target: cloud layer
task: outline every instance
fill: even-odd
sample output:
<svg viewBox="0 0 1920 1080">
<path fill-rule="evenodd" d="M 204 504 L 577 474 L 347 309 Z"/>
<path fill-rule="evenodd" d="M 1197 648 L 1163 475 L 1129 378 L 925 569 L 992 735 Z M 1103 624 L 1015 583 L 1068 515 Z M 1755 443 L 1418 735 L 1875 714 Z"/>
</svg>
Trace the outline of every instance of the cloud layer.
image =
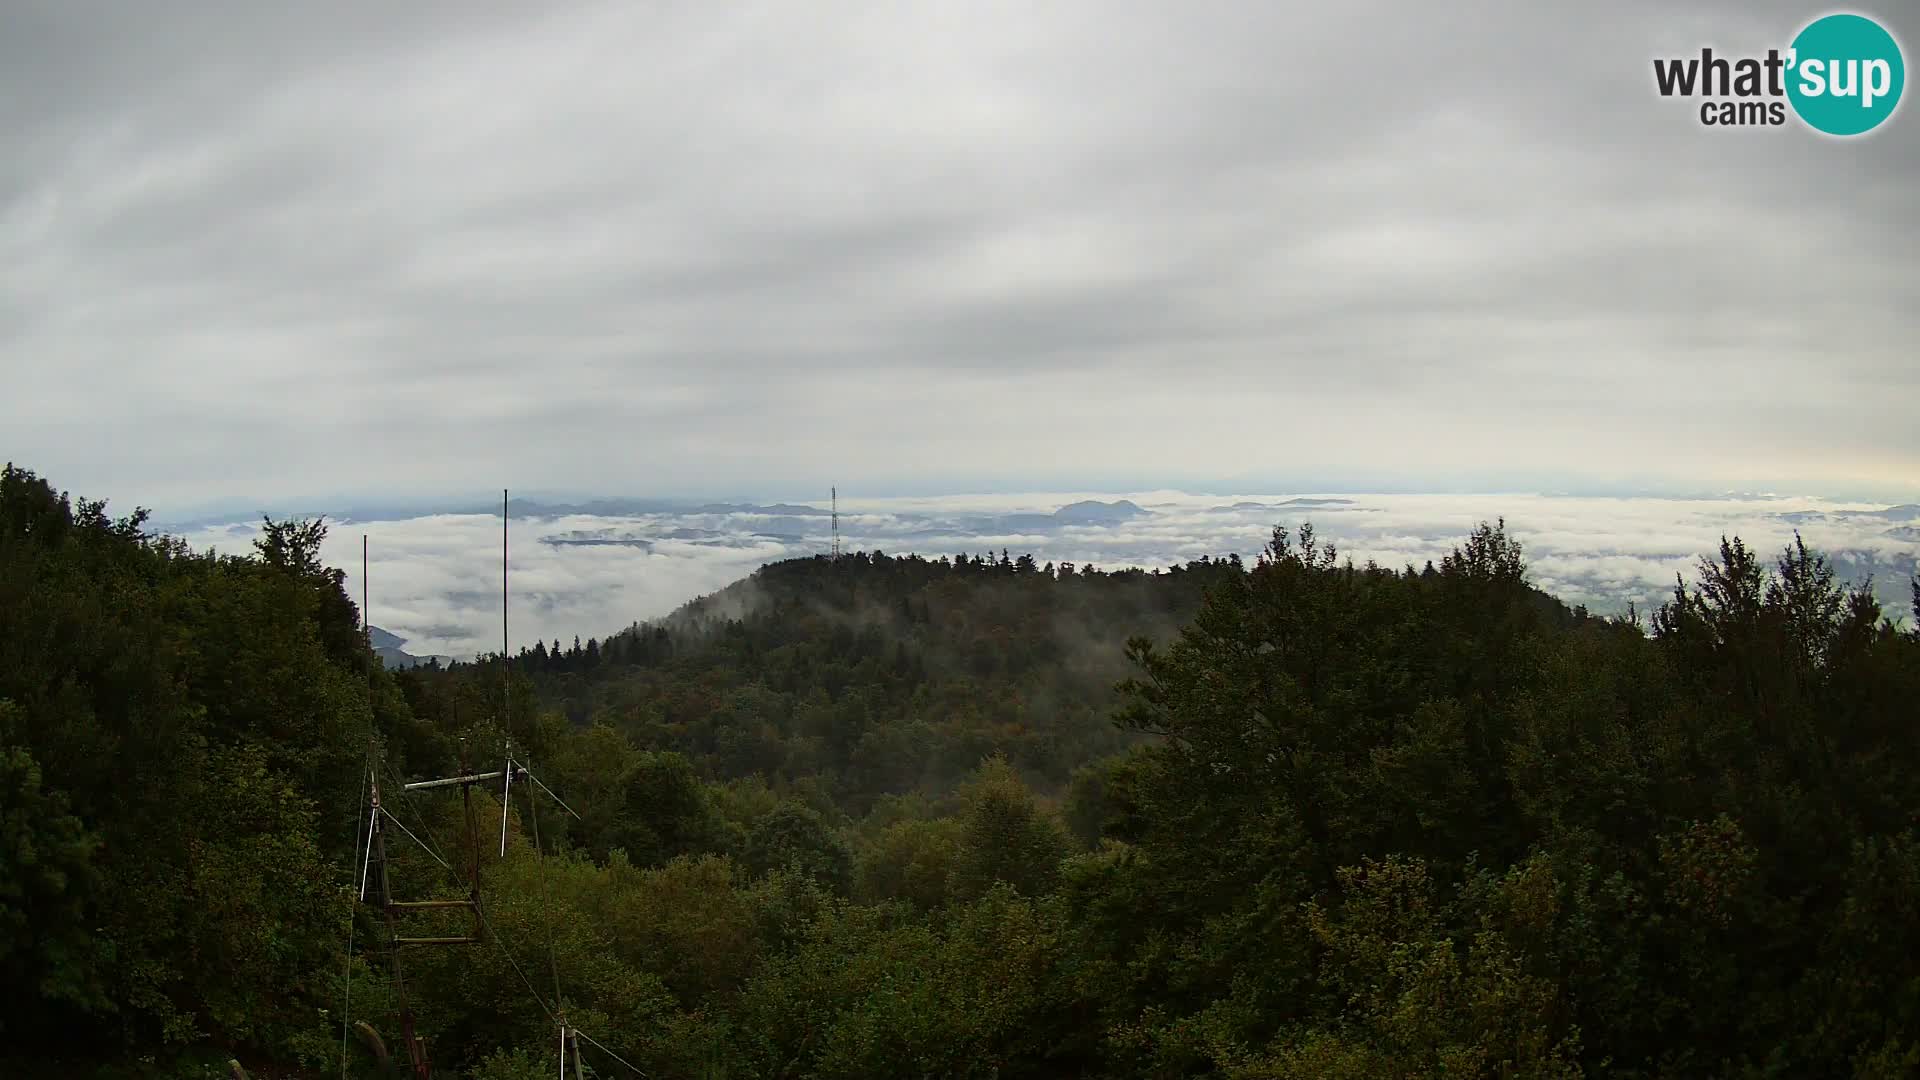
<svg viewBox="0 0 1920 1080">
<path fill-rule="evenodd" d="M 1257 556 L 1277 526 L 1310 523 L 1346 557 L 1396 568 L 1439 560 L 1480 522 L 1503 517 L 1525 549 L 1534 583 L 1567 601 L 1614 613 L 1634 601 L 1645 609 L 1669 596 L 1677 573 L 1692 582 L 1698 557 L 1714 552 L 1723 536 L 1739 536 L 1765 554 L 1777 553 L 1797 530 L 1849 577 L 1873 576 L 1884 602 L 1897 613 L 1908 608 L 1906 582 L 1920 555 L 1920 509 L 1797 498 L 1655 499 L 1509 495 L 1465 496 L 1363 495 L 1216 496 L 1154 490 L 1124 495 L 1144 512 L 1110 524 L 1047 524 L 1037 518 L 1081 499 L 1121 497 L 1067 492 L 1009 496 L 841 500 L 841 531 L 847 548 L 896 554 L 1031 553 L 1042 562 L 1159 568 L 1203 556 Z M 511 590 L 508 629 L 514 649 L 542 640 L 600 637 L 723 587 L 768 561 L 826 552 L 832 538 L 825 508 L 714 508 L 612 516 L 579 514 L 513 518 L 508 546 Z M 348 572 L 356 599 L 360 590 L 360 537 L 368 537 L 372 622 L 407 639 L 408 652 L 471 656 L 499 645 L 501 520 L 497 515 L 459 514 L 334 524 L 323 555 Z M 183 533 L 196 546 L 242 551 L 255 533 L 251 525 L 207 525 Z"/>
</svg>

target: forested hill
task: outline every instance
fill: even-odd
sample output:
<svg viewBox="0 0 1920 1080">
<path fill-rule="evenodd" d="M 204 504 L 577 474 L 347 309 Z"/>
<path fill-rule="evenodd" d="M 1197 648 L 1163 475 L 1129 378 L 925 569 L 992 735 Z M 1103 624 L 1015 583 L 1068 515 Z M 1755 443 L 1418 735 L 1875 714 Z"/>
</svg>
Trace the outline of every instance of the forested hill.
<svg viewBox="0 0 1920 1080">
<path fill-rule="evenodd" d="M 604 722 L 644 745 L 685 753 L 711 778 L 763 776 L 776 784 L 803 781 L 849 813 L 863 814 L 880 795 L 947 792 L 988 755 L 1000 754 L 1043 792 L 1061 788 L 1075 769 L 1138 740 L 1112 722 L 1120 682 L 1135 671 L 1126 654 L 1130 638 L 1167 643 L 1199 612 L 1206 590 L 1239 582 L 1247 570 L 1237 555 L 1149 571 L 1046 564 L 1005 552 L 937 559 L 859 552 L 778 562 L 651 625 L 637 625 L 604 641 L 539 643 L 521 650 L 513 663 L 543 703 L 559 708 L 575 723 Z M 1586 617 L 1533 590 L 1537 611 L 1553 625 L 1568 625 Z M 483 677 L 469 688 L 468 709 L 484 709 L 498 681 Z M 447 685 L 462 685 L 457 668 Z"/>
<path fill-rule="evenodd" d="M 494 757 L 507 738 L 580 819 L 516 783 L 501 856 L 499 793 L 476 788 L 486 941 L 403 953 L 408 1001 L 441 1077 L 517 1080 L 554 1075 L 552 1013 L 589 1032 L 592 1075 L 626 1076 L 614 1054 L 658 1077 L 1617 1077 L 1914 1076 L 1920 1058 L 1920 634 L 1885 621 L 1870 594 L 1838 587 L 1824 558 L 1797 545 L 1768 561 L 1732 538 L 1644 622 L 1572 613 L 1528 586 L 1523 554 L 1498 524 L 1481 526 L 1435 568 L 1352 567 L 1310 535 L 1279 532 L 1254 564 L 1204 561 L 1170 573 L 1089 574 L 1005 558 L 934 561 L 865 555 L 777 564 L 653 627 L 478 664 L 388 672 L 369 655 L 340 574 L 319 564 L 320 523 L 272 521 L 249 556 L 199 554 L 10 466 L 0 477 L 0 1076 L 222 1078 L 236 1059 L 258 1078 L 378 1075 L 351 1021 L 396 1038 L 398 973 L 379 912 L 353 902 L 364 861 L 367 765 L 388 787 Z M 401 900 L 454 895 L 465 824 L 458 797 L 441 788 L 390 798 L 389 873 Z M 454 913 L 410 911 L 406 925 L 430 936 L 465 932 Z"/>
<path fill-rule="evenodd" d="M 521 651 L 513 663 L 540 698 L 576 723 L 604 722 L 644 745 L 679 751 L 716 779 L 763 775 L 777 784 L 804 780 L 850 812 L 863 813 L 879 795 L 947 791 L 989 754 L 1002 753 L 1032 781 L 1046 789 L 1063 785 L 1074 768 L 1122 747 L 1129 738 L 1112 723 L 1117 683 L 1127 675 L 1126 642 L 1137 634 L 1167 641 L 1197 612 L 1205 589 L 1241 575 L 1240 561 L 1200 560 L 1162 572 L 1106 572 L 1001 555 L 937 560 L 858 553 L 778 562 L 651 625 L 633 627 L 602 642 L 539 644 Z M 481 709 L 499 681 L 482 676 L 469 687 L 469 709 Z M 453 689 L 474 669 L 457 667 L 441 679 Z"/>
</svg>

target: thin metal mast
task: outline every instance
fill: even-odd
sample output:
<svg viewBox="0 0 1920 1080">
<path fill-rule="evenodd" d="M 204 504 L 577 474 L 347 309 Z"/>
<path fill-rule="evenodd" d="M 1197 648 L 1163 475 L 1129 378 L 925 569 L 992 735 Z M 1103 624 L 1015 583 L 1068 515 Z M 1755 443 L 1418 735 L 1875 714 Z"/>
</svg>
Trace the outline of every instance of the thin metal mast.
<svg viewBox="0 0 1920 1080">
<path fill-rule="evenodd" d="M 415 1033 L 414 1018 L 407 994 L 401 959 L 401 940 L 396 917 L 398 910 L 392 898 L 384 837 L 384 809 L 381 803 L 379 777 L 377 770 L 372 778 L 373 829 L 374 861 L 378 863 L 377 878 L 379 897 L 388 935 L 391 968 L 393 973 L 402 1036 L 415 1077 L 419 1080 L 431 1080 L 431 1066 L 423 1041 Z"/>
<path fill-rule="evenodd" d="M 506 760 L 503 772 L 505 778 L 501 803 L 500 856 L 505 858 L 507 846 L 512 769 L 511 733 L 509 719 L 510 695 L 509 645 L 508 622 L 509 532 L 510 514 L 508 489 L 503 487 L 502 502 L 502 649 L 501 653 L 503 693 L 499 718 L 501 733 L 505 742 Z"/>
<path fill-rule="evenodd" d="M 373 678 L 373 655 L 370 636 L 370 611 L 368 597 L 368 537 L 363 532 L 363 572 L 362 576 L 363 596 L 361 610 L 363 629 L 363 639 L 367 653 L 369 706 L 371 713 L 371 698 Z"/>
<path fill-rule="evenodd" d="M 502 512 L 502 654 L 503 696 L 499 719 L 501 731 L 505 742 L 506 764 L 504 768 L 505 780 L 501 802 L 502 811 L 500 853 L 503 859 L 506 853 L 513 763 L 511 745 L 510 714 L 511 687 L 510 683 L 508 618 L 509 538 L 510 515 L 508 489 L 503 487 Z"/>
<path fill-rule="evenodd" d="M 368 770 L 371 783 L 371 809 L 367 852 L 361 880 L 361 900 L 367 891 L 369 871 L 377 864 L 373 880 L 386 926 L 401 1029 L 415 1080 L 431 1080 L 432 1066 L 424 1040 L 415 1033 L 415 1020 L 407 994 L 400 954 L 404 946 L 460 945 L 479 942 L 492 935 L 482 910 L 479 840 L 471 792 L 474 785 L 501 778 L 503 815 L 508 809 L 511 782 L 516 773 L 533 784 L 576 819 L 580 817 L 512 755 L 510 743 L 504 769 L 476 773 L 465 737 L 461 739 L 460 776 L 407 783 L 396 777 L 402 792 L 460 786 L 468 841 L 464 868 L 468 895 L 463 899 L 395 900 L 391 891 L 384 828 L 389 819 L 417 843 L 421 843 L 382 803 L 379 770 L 372 765 L 376 745 L 370 725 Z M 560 1035 L 559 1075 L 564 1080 L 570 1046 L 575 1080 L 580 1080 L 582 1069 L 579 1041 L 583 1039 L 631 1070 L 632 1065 L 568 1022 L 561 999 L 552 927 L 549 920 L 549 960 L 555 984 L 553 1016 Z M 473 930 L 462 936 L 401 936 L 400 917 L 408 913 L 466 907 L 472 912 Z M 502 557 L 502 606 L 503 732 L 508 726 L 510 695 L 508 592 L 510 508 L 508 489 L 503 488 Z M 371 718 L 373 687 L 373 662 L 367 592 L 368 566 L 367 539 L 363 534 L 363 639 L 368 652 L 368 704 Z M 533 791 L 528 788 L 535 852 L 541 850 Z M 446 866 L 433 849 L 422 843 L 428 854 Z M 547 902 L 544 872 L 542 878 L 543 905 Z M 836 494 L 835 548 L 837 553 L 837 490 Z"/>
<path fill-rule="evenodd" d="M 509 518 L 508 489 L 503 488 L 502 541 L 502 647 L 503 693 L 501 721 L 503 732 L 507 729 L 510 698 L 508 623 L 508 542 Z"/>
<path fill-rule="evenodd" d="M 831 551 L 833 560 L 837 560 L 841 554 L 841 547 L 838 522 L 837 503 L 837 485 L 831 488 L 832 498 L 832 546 Z"/>
<path fill-rule="evenodd" d="M 368 768 L 371 807 L 366 861 L 361 878 L 361 900 L 365 899 L 368 871 L 374 870 L 379 902 L 386 929 L 400 1027 L 410 1066 L 416 1080 L 431 1080 L 432 1066 L 423 1038 L 417 1035 L 400 953 L 405 945 L 463 944 L 482 940 L 478 841 L 470 788 L 476 778 L 469 775 L 452 782 L 461 783 L 469 842 L 466 871 L 468 896 L 462 900 L 396 901 L 393 896 L 385 840 L 385 823 L 392 813 L 383 805 L 379 770 L 374 763 L 376 748 L 373 721 L 374 666 L 376 658 L 371 646 L 369 541 L 363 533 L 362 601 L 361 613 L 368 668 L 366 688 L 369 715 Z M 468 935 L 456 937 L 402 937 L 398 918 L 408 911 L 468 907 L 473 913 L 473 928 Z M 462 742 L 462 772 L 472 774 L 464 738 Z"/>
<path fill-rule="evenodd" d="M 468 881 L 468 905 L 471 909 L 472 919 L 470 937 L 477 941 L 482 937 L 484 926 L 481 913 L 480 888 L 480 851 L 476 818 L 472 800 L 472 784 L 462 784 L 461 788 L 463 808 L 469 842 Z M 464 770 L 471 771 L 471 757 L 466 737 L 461 737 L 461 762 Z"/>
<path fill-rule="evenodd" d="M 356 905 L 365 899 L 367 868 L 371 861 L 371 843 L 378 813 L 376 796 L 373 814 L 368 823 L 368 845 L 365 853 L 358 897 L 349 906 L 345 972 L 343 978 L 344 1001 L 342 1015 L 341 1078 L 346 1080 L 348 1065 L 348 1042 L 352 1012 L 352 983 L 354 942 L 357 928 L 358 914 Z M 374 772 L 374 724 L 372 706 L 373 665 L 374 659 L 371 647 L 370 624 L 368 536 L 363 532 L 362 604 L 360 611 L 363 627 L 363 643 L 368 671 L 367 685 L 368 723 L 367 747 L 362 776 L 362 791 L 369 781 L 377 782 Z M 355 850 L 356 862 L 362 859 L 358 819 L 360 804 L 356 801 Z"/>
</svg>

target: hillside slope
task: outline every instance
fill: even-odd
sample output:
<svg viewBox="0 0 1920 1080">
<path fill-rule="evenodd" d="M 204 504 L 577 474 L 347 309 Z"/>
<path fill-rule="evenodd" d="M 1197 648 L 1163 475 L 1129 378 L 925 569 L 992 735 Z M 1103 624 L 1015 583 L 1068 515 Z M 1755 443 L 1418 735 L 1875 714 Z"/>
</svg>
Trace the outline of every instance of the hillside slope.
<svg viewBox="0 0 1920 1080">
<path fill-rule="evenodd" d="M 1242 573 L 1238 561 L 1199 560 L 1164 572 L 1099 572 L 1006 556 L 939 559 L 854 552 L 836 561 L 824 556 L 778 562 L 651 625 L 637 625 L 602 642 L 539 645 L 515 658 L 537 697 L 579 723 L 602 720 L 643 746 L 684 753 L 712 778 L 763 776 L 777 784 L 807 780 L 857 815 L 881 795 L 948 791 L 985 757 L 998 752 L 1041 788 L 1059 789 L 1075 768 L 1126 746 L 1130 739 L 1111 722 L 1119 683 L 1130 671 L 1124 648 L 1133 635 L 1168 640 L 1200 607 L 1205 589 Z M 449 691 L 462 685 L 470 664 L 438 677 Z M 491 687 L 482 679 L 466 707 L 479 709 Z"/>
<path fill-rule="evenodd" d="M 614 1054 L 657 1076 L 1362 1077 L 1907 1076 L 1920 1064 L 1920 728 L 1920 635 L 1885 622 L 1871 594 L 1839 587 L 1823 557 L 1796 544 L 1770 564 L 1733 539 L 1645 623 L 1585 618 L 1531 589 L 1520 550 L 1497 524 L 1479 527 L 1439 566 L 1403 571 L 1345 565 L 1309 535 L 1279 532 L 1256 564 L 1205 562 L 1171 573 L 1082 574 L 1011 558 L 932 561 L 871 555 L 776 564 L 662 622 L 595 643 L 440 670 L 370 664 L 341 574 L 320 564 L 321 524 L 272 521 L 249 556 L 204 556 L 8 466 L 0 493 L 0 1075 L 204 1079 L 237 1057 L 259 1077 L 370 1075 L 349 1023 L 365 1019 L 393 1042 L 401 986 L 440 1076 L 506 1080 L 552 1075 L 553 1012 L 595 1035 L 589 1066 L 621 1076 Z M 488 943 L 408 952 L 401 982 L 379 910 L 358 903 L 368 770 L 388 785 L 389 874 L 402 900 L 462 894 L 455 864 L 478 855 Z M 579 817 L 528 784 L 473 790 L 478 838 L 451 788 L 405 794 L 399 783 L 500 755 L 507 740 Z M 423 934 L 461 932 L 459 914 L 409 912 Z"/>
</svg>

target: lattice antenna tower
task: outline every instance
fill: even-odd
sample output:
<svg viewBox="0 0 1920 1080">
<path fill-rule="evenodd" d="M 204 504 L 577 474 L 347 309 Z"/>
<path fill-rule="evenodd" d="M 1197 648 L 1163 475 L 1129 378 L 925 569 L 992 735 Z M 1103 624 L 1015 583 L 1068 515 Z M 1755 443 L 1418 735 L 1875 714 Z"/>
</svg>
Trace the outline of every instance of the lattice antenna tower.
<svg viewBox="0 0 1920 1080">
<path fill-rule="evenodd" d="M 833 559 L 837 561 L 842 553 L 838 521 L 837 502 L 837 485 L 831 489 L 832 507 L 832 541 L 831 554 Z"/>
<path fill-rule="evenodd" d="M 472 800 L 472 789 L 498 780 L 502 785 L 501 857 L 505 858 L 512 780 L 521 779 L 528 796 L 534 850 L 540 849 L 535 787 L 575 819 L 581 817 L 515 757 L 509 742 L 502 769 L 476 773 L 464 736 L 461 740 L 460 775 L 405 783 L 394 773 L 403 800 L 414 791 L 460 788 L 466 825 L 463 865 L 455 869 L 443 856 L 429 829 L 424 840 L 405 826 L 384 801 L 381 770 L 375 767 L 376 746 L 370 729 L 367 762 L 370 802 L 359 807 L 367 812 L 364 847 L 356 831 L 356 857 L 362 864 L 356 902 L 376 907 L 384 917 L 385 939 L 400 1031 L 412 1080 L 433 1080 L 433 1069 L 424 1038 L 417 1033 L 400 956 L 407 947 L 462 945 L 491 941 L 511 963 L 512 957 L 487 918 L 483 900 L 478 822 Z M 453 875 L 462 878 L 467 896 L 397 901 L 389 871 L 386 826 L 390 824 Z M 636 1073 L 640 1071 L 590 1035 L 567 1022 L 550 931 L 547 954 L 554 981 L 553 1005 L 549 1008 L 523 972 L 522 981 L 559 1028 L 560 1075 L 564 1078 L 570 1053 L 576 1078 L 583 1076 L 582 1042 Z M 429 936 L 403 934 L 400 919 L 425 912 L 462 909 L 470 913 L 471 925 L 460 933 Z M 508 726 L 511 682 L 508 670 L 507 579 L 508 566 L 509 491 L 502 489 L 502 624 L 503 710 L 500 719 L 503 733 Z M 368 665 L 367 704 L 372 719 L 375 656 L 371 643 L 367 537 L 363 536 L 361 620 Z M 348 1073 L 347 1039 L 351 1029 L 351 978 L 347 980 L 342 1016 L 341 1076 Z M 391 1063 L 384 1041 L 370 1024 L 360 1023 L 361 1037 L 376 1060 Z M 544 859 L 541 884 L 543 907 L 546 894 Z M 350 928 L 347 952 L 353 954 L 353 936 Z M 236 1063 L 234 1075 L 245 1075 Z"/>
</svg>

